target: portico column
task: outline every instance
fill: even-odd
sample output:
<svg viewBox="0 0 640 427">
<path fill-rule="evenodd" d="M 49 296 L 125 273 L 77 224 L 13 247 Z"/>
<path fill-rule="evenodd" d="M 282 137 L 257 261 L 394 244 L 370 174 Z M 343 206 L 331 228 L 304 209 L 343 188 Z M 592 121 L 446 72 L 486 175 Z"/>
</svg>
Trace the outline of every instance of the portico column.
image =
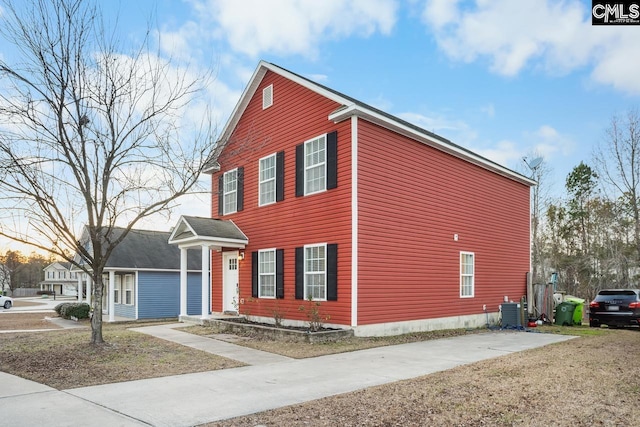
<svg viewBox="0 0 640 427">
<path fill-rule="evenodd" d="M 87 301 L 87 305 L 88 303 L 91 307 L 92 297 L 92 279 L 90 275 L 88 273 L 87 276 L 87 293 L 86 291 L 87 297 L 86 296 Z"/>
<path fill-rule="evenodd" d="M 82 273 L 77 273 L 77 283 L 78 295 L 77 299 L 79 303 L 81 303 L 83 298 L 82 299 L 83 294 L 83 290 Z"/>
<path fill-rule="evenodd" d="M 201 295 L 202 299 L 201 310 L 201 318 L 203 319 L 207 317 L 209 313 L 210 302 L 209 297 L 209 279 L 210 257 L 210 252 L 209 247 L 202 245 L 202 263 L 201 272 L 202 270 L 201 279 Z"/>
<path fill-rule="evenodd" d="M 109 271 L 108 288 L 108 304 L 109 318 L 109 322 L 115 322 L 115 305 L 114 301 L 115 293 L 115 271 L 111 270 Z"/>
<path fill-rule="evenodd" d="M 188 252 L 187 248 L 180 248 L 180 316 L 187 316 L 187 261 Z"/>
</svg>

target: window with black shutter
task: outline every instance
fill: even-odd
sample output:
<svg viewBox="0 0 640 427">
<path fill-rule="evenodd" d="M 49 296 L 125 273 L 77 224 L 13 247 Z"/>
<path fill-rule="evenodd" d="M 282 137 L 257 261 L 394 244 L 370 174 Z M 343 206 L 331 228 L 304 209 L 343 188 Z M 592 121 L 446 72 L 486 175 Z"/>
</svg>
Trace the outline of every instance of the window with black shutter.
<svg viewBox="0 0 640 427">
<path fill-rule="evenodd" d="M 296 147 L 296 196 L 302 196 L 320 192 L 337 187 L 337 131 L 328 133 L 304 142 Z"/>
</svg>

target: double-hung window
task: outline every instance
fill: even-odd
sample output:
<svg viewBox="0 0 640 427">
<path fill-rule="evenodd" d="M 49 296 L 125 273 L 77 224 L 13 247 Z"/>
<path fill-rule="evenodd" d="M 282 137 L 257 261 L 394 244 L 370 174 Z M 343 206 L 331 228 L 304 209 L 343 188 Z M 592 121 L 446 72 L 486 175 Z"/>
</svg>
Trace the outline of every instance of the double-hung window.
<svg viewBox="0 0 640 427">
<path fill-rule="evenodd" d="M 134 275 L 130 274 L 124 275 L 124 304 L 129 305 L 134 305 Z"/>
<path fill-rule="evenodd" d="M 296 146 L 296 197 L 305 196 L 311 194 L 319 193 L 331 189 L 336 188 L 338 183 L 337 158 L 337 130 L 329 133 L 316 137 Z"/>
<path fill-rule="evenodd" d="M 468 252 L 460 252 L 460 297 L 474 297 L 474 268 L 475 258 L 474 253 Z"/>
<path fill-rule="evenodd" d="M 224 173 L 223 184 L 223 204 L 224 214 L 233 213 L 237 211 L 237 194 L 238 184 L 237 173 L 237 169 L 235 169 Z"/>
<path fill-rule="evenodd" d="M 122 282 L 122 276 L 120 275 L 115 275 L 114 282 L 114 303 L 116 304 L 120 304 L 121 302 Z"/>
<path fill-rule="evenodd" d="M 276 155 L 275 153 L 267 157 L 260 159 L 259 164 L 259 205 L 261 206 L 276 202 Z"/>
<path fill-rule="evenodd" d="M 305 194 L 317 193 L 326 189 L 326 134 L 319 137 L 308 141 L 304 142 L 305 170 L 305 176 L 304 180 L 305 190 Z"/>
<path fill-rule="evenodd" d="M 260 298 L 276 298 L 276 249 L 258 250 L 258 289 Z"/>
<path fill-rule="evenodd" d="M 327 282 L 326 259 L 326 244 L 320 244 L 322 245 L 304 246 L 304 299 L 326 300 L 326 286 Z"/>
</svg>

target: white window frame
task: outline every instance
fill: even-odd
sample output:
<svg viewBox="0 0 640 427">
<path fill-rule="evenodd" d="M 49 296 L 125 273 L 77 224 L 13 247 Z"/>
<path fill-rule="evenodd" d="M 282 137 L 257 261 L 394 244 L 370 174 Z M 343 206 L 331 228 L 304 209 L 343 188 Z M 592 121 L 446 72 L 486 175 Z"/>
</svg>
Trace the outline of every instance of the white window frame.
<svg viewBox="0 0 640 427">
<path fill-rule="evenodd" d="M 475 255 L 473 252 L 469 252 L 461 251 L 459 256 L 460 270 L 460 298 L 473 298 L 475 291 Z M 471 272 L 464 268 L 469 264 L 465 262 L 467 257 L 471 257 Z"/>
<path fill-rule="evenodd" d="M 225 172 L 223 176 L 223 214 L 229 214 L 237 212 L 237 206 L 238 172 L 238 168 Z M 235 183 L 235 188 L 228 190 L 228 185 L 230 185 L 232 181 Z M 228 198 L 232 197 L 234 198 L 233 203 L 228 203 Z M 230 178 L 233 176 L 233 179 Z"/>
<path fill-rule="evenodd" d="M 263 101 L 262 106 L 263 110 L 268 108 L 272 106 L 273 104 L 273 84 L 269 84 L 271 85 L 265 87 L 263 90 Z"/>
<path fill-rule="evenodd" d="M 123 295 L 123 299 L 122 303 L 125 305 L 135 305 L 135 274 L 125 274 L 124 277 Z"/>
<path fill-rule="evenodd" d="M 314 301 L 327 301 L 327 244 L 325 243 L 318 244 L 304 245 L 304 299 L 307 300 L 311 295 Z M 324 253 L 324 258 L 315 258 L 313 259 L 321 260 L 324 265 L 324 269 L 311 269 L 309 263 L 309 251 L 312 251 L 318 248 L 322 248 Z M 322 277 L 323 285 L 319 287 L 310 283 L 311 279 L 317 276 Z M 316 293 L 312 292 L 312 287 L 320 289 L 322 295 L 316 296 Z"/>
<path fill-rule="evenodd" d="M 276 271 L 277 267 L 276 258 L 276 248 L 271 248 L 258 251 L 258 298 L 275 299 L 276 297 Z M 271 278 L 272 285 L 273 287 L 271 295 L 263 293 L 263 288 L 266 286 L 262 284 L 266 278 Z M 271 259 L 268 263 L 272 265 L 271 271 L 265 271 L 265 267 L 267 263 L 264 262 L 264 258 L 267 254 L 271 255 Z"/>
<path fill-rule="evenodd" d="M 259 206 L 262 206 L 272 204 L 276 202 L 276 184 L 277 166 L 277 162 L 276 153 L 271 154 L 271 155 L 264 157 L 259 160 L 259 186 L 258 190 L 259 196 Z M 273 168 L 269 168 L 273 170 L 273 177 L 263 178 L 263 173 L 265 170 L 262 163 L 272 159 L 273 163 Z M 272 191 L 270 192 L 263 192 L 263 187 L 271 187 Z M 267 200 L 266 195 L 268 194 L 272 194 L 272 197 Z"/>
<path fill-rule="evenodd" d="M 318 193 L 326 191 L 327 183 L 327 134 L 324 134 L 306 141 L 304 143 L 304 194 L 307 195 Z M 309 162 L 310 152 L 309 154 L 310 146 L 317 141 L 323 141 L 324 148 L 322 149 L 323 153 L 322 159 L 315 163 Z M 310 182 L 314 182 L 317 180 L 310 181 L 310 172 L 317 169 L 321 170 L 323 175 L 321 188 L 310 190 Z"/>
<path fill-rule="evenodd" d="M 114 304 L 121 304 L 122 302 L 122 276 L 117 274 L 116 273 L 114 280 Z"/>
</svg>

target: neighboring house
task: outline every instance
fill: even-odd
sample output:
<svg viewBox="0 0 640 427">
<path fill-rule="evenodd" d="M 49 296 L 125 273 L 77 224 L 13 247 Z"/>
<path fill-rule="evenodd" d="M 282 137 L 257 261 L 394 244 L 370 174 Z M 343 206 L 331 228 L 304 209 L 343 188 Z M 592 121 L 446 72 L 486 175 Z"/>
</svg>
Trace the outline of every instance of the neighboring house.
<svg viewBox="0 0 640 427">
<path fill-rule="evenodd" d="M 55 292 L 56 295 L 73 296 L 77 296 L 78 284 L 77 274 L 71 271 L 71 263 L 67 262 L 53 262 L 44 268 L 44 280 L 40 282 L 40 290 L 43 291 Z"/>
<path fill-rule="evenodd" d="M 110 322 L 118 318 L 137 319 L 153 319 L 178 317 L 180 300 L 180 252 L 177 247 L 168 244 L 169 232 L 140 230 L 133 229 L 113 251 L 104 269 L 103 281 L 105 285 L 103 296 L 103 313 L 107 315 Z M 201 263 L 200 256 L 192 256 L 185 268 L 187 272 L 187 314 L 200 314 L 201 300 Z M 86 273 L 80 273 L 78 267 L 73 267 L 78 274 L 80 287 L 86 296 L 86 301 L 91 303 L 93 283 Z M 117 239 L 125 229 L 115 228 L 111 230 L 110 240 Z M 91 251 L 86 226 L 81 241 Z M 75 261 L 82 265 L 82 260 L 77 253 Z"/>
<path fill-rule="evenodd" d="M 169 240 L 185 249 L 183 256 L 192 257 L 186 248 L 199 247 L 204 255 L 203 270 L 207 271 L 211 260 L 211 285 L 203 280 L 202 293 L 212 292 L 202 313 L 228 311 L 235 303 L 239 311 L 253 319 L 269 322 L 282 315 L 286 324 L 304 325 L 310 312 L 309 297 L 320 303 L 319 314 L 328 326 L 354 329 L 357 335 L 385 335 L 425 330 L 483 326 L 489 316 L 496 318 L 503 299 L 518 300 L 526 293 L 526 278 L 530 268 L 530 188 L 536 182 L 430 132 L 275 65 L 261 61 L 223 131 L 217 163 L 211 166 L 214 221 L 235 226 L 246 239 L 229 239 L 227 235 L 188 233 L 189 242 L 176 238 L 187 228 L 182 217 Z"/>
</svg>

